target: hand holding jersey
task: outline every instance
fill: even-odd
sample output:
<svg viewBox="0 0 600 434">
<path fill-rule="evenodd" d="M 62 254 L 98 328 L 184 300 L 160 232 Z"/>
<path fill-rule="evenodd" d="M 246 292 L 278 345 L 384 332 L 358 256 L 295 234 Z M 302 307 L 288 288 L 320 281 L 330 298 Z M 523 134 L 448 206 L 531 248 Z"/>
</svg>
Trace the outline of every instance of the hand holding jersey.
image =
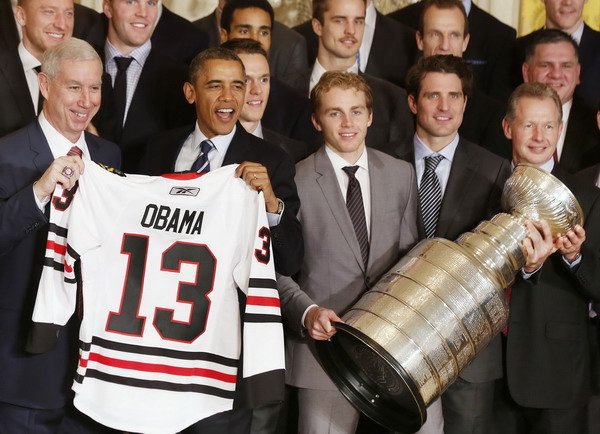
<svg viewBox="0 0 600 434">
<path fill-rule="evenodd" d="M 33 184 L 34 193 L 39 201 L 43 201 L 53 194 L 56 185 L 61 185 L 65 190 L 70 190 L 74 187 L 80 176 L 84 171 L 84 164 L 82 160 L 79 156 L 73 155 L 71 156 L 63 156 L 55 159 L 39 179 Z"/>
</svg>

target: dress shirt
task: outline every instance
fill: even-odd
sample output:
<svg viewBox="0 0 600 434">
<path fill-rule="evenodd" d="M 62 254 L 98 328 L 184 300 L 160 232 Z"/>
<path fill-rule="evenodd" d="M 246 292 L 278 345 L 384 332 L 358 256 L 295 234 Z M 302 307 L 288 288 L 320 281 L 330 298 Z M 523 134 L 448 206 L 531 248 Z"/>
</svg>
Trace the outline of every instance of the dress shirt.
<svg viewBox="0 0 600 434">
<path fill-rule="evenodd" d="M 126 55 L 121 54 L 118 49 L 111 44 L 107 38 L 104 50 L 104 56 L 106 64 L 106 72 L 111 76 L 111 80 L 113 87 L 117 73 L 117 66 L 114 57 L 132 57 L 133 59 L 127 70 L 127 87 L 125 113 L 123 123 L 125 123 L 130 104 L 132 99 L 145 63 L 151 51 L 151 41 L 149 40 Z"/>
<path fill-rule="evenodd" d="M 310 93 L 319 81 L 321 77 L 327 71 L 319 62 L 316 58 L 312 71 L 310 78 L 309 91 L 309 96 L 310 98 Z M 355 62 L 351 67 L 345 71 L 358 74 L 359 72 L 358 62 Z"/>
<path fill-rule="evenodd" d="M 465 9 L 467 16 L 469 15 L 471 8 L 472 4 L 472 0 L 462 0 L 463 5 Z"/>
<path fill-rule="evenodd" d="M 440 152 L 434 153 L 415 133 L 414 140 L 415 168 L 418 187 L 420 187 L 421 179 L 425 170 L 425 158 L 434 155 L 440 155 L 444 157 L 437 166 L 435 172 L 439 179 L 442 195 L 442 199 L 448 182 L 454 154 L 458 145 L 459 139 L 458 133 Z"/>
<path fill-rule="evenodd" d="M 180 151 L 176 159 L 175 168 L 175 172 L 180 172 L 190 170 L 194 162 L 198 158 L 200 151 L 200 143 L 208 138 L 201 132 L 197 121 L 194 130 L 184 142 Z M 218 135 L 210 139 L 214 147 L 208 155 L 209 162 L 211 170 L 216 170 L 222 166 L 225 156 L 237 129 L 237 125 L 236 124 L 230 133 L 226 135 Z M 280 214 L 267 212 L 267 218 L 270 227 L 276 226 L 280 223 L 283 212 Z"/>
<path fill-rule="evenodd" d="M 256 137 L 261 138 L 259 139 L 264 139 L 263 133 L 262 126 L 261 122 L 259 121 L 257 126 L 254 131 L 250 132 L 250 133 Z"/>
<path fill-rule="evenodd" d="M 562 154 L 568 123 L 571 108 L 572 108 L 573 101 L 571 100 L 562 105 L 562 112 L 563 116 L 562 117 L 563 127 L 557 143 L 556 152 L 557 152 L 558 160 L 559 161 Z"/>
<path fill-rule="evenodd" d="M 40 61 L 31 54 L 24 46 L 23 42 L 21 41 L 18 46 L 18 54 L 22 64 L 33 105 L 34 106 L 36 114 L 39 100 L 39 91 L 38 73 L 34 68 L 41 65 Z"/>
<path fill-rule="evenodd" d="M 359 51 L 359 63 L 360 71 L 365 72 L 369 57 L 369 54 L 371 49 L 374 36 L 375 27 L 376 23 L 376 9 L 373 2 L 366 8 L 365 21 L 365 25 L 363 37 L 361 45 Z"/>
<path fill-rule="evenodd" d="M 576 30 L 570 35 L 577 44 L 578 45 L 580 45 L 581 40 L 584 29 L 584 22 L 582 21 L 580 25 L 577 30 Z"/>
</svg>

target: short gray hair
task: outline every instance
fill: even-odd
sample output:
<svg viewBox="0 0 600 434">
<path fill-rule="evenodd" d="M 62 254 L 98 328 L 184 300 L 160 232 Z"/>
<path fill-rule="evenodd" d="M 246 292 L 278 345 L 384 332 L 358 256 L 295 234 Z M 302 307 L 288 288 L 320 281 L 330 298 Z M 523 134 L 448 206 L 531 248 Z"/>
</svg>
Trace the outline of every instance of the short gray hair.
<svg viewBox="0 0 600 434">
<path fill-rule="evenodd" d="M 509 98 L 507 108 L 506 119 L 511 123 L 515 120 L 516 116 L 517 106 L 520 99 L 524 97 L 534 98 L 542 100 L 545 99 L 550 99 L 557 108 L 559 116 L 559 122 L 562 122 L 562 104 L 558 95 L 554 89 L 542 83 L 536 82 L 529 83 L 524 83 L 518 86 L 512 93 Z"/>
<path fill-rule="evenodd" d="M 71 37 L 57 45 L 46 50 L 43 56 L 42 63 L 42 71 L 52 79 L 56 78 L 59 72 L 60 65 L 63 60 L 70 60 L 76 62 L 92 60 L 97 60 L 102 66 L 102 61 L 100 57 L 90 44 L 83 40 Z"/>
</svg>

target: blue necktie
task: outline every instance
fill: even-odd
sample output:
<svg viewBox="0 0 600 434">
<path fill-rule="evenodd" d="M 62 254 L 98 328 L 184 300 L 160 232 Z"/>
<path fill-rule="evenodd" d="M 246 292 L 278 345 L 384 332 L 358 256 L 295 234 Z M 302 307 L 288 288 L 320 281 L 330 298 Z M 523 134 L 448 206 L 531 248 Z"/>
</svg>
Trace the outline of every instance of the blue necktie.
<svg viewBox="0 0 600 434">
<path fill-rule="evenodd" d="M 191 168 L 191 172 L 195 172 L 199 173 L 210 172 L 210 162 L 208 156 L 209 152 L 213 149 L 213 145 L 211 141 L 207 139 L 202 141 L 200 145 L 200 153 L 197 159 L 193 163 Z"/>
</svg>

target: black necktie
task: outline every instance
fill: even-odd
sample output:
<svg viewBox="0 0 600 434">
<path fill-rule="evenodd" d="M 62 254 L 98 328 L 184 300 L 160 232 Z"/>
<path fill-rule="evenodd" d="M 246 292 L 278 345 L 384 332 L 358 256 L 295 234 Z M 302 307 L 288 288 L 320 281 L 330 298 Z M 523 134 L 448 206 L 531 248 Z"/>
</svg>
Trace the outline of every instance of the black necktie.
<svg viewBox="0 0 600 434">
<path fill-rule="evenodd" d="M 437 174 L 434 172 L 438 165 L 444 157 L 440 155 L 425 157 L 425 169 L 421 181 L 419 191 L 419 199 L 424 227 L 427 238 L 432 238 L 435 233 L 439 216 L 442 197 L 441 186 Z"/>
<path fill-rule="evenodd" d="M 360 248 L 363 261 L 365 268 L 367 267 L 369 256 L 369 243 L 361 187 L 359 182 L 354 175 L 360 166 L 347 166 L 343 168 L 344 172 L 348 175 L 349 181 L 346 198 L 346 204 L 356 235 Z"/>
<path fill-rule="evenodd" d="M 127 97 L 127 70 L 134 58 L 118 56 L 114 58 L 117 68 L 117 72 L 113 87 L 115 104 L 115 113 L 117 124 L 117 139 L 119 139 L 121 135 L 125 116 L 125 112 Z"/>
<path fill-rule="evenodd" d="M 38 116 L 39 114 L 42 110 L 44 101 L 44 98 L 40 90 L 39 92 L 38 90 L 39 94 L 37 108 L 37 112 Z M 36 72 L 38 75 L 41 71 L 41 65 L 39 65 L 33 68 Z"/>
<path fill-rule="evenodd" d="M 195 172 L 202 173 L 210 171 L 210 162 L 208 158 L 208 153 L 212 150 L 213 146 L 212 142 L 209 140 L 203 140 L 200 145 L 200 153 L 197 159 L 193 163 L 190 171 Z"/>
</svg>

